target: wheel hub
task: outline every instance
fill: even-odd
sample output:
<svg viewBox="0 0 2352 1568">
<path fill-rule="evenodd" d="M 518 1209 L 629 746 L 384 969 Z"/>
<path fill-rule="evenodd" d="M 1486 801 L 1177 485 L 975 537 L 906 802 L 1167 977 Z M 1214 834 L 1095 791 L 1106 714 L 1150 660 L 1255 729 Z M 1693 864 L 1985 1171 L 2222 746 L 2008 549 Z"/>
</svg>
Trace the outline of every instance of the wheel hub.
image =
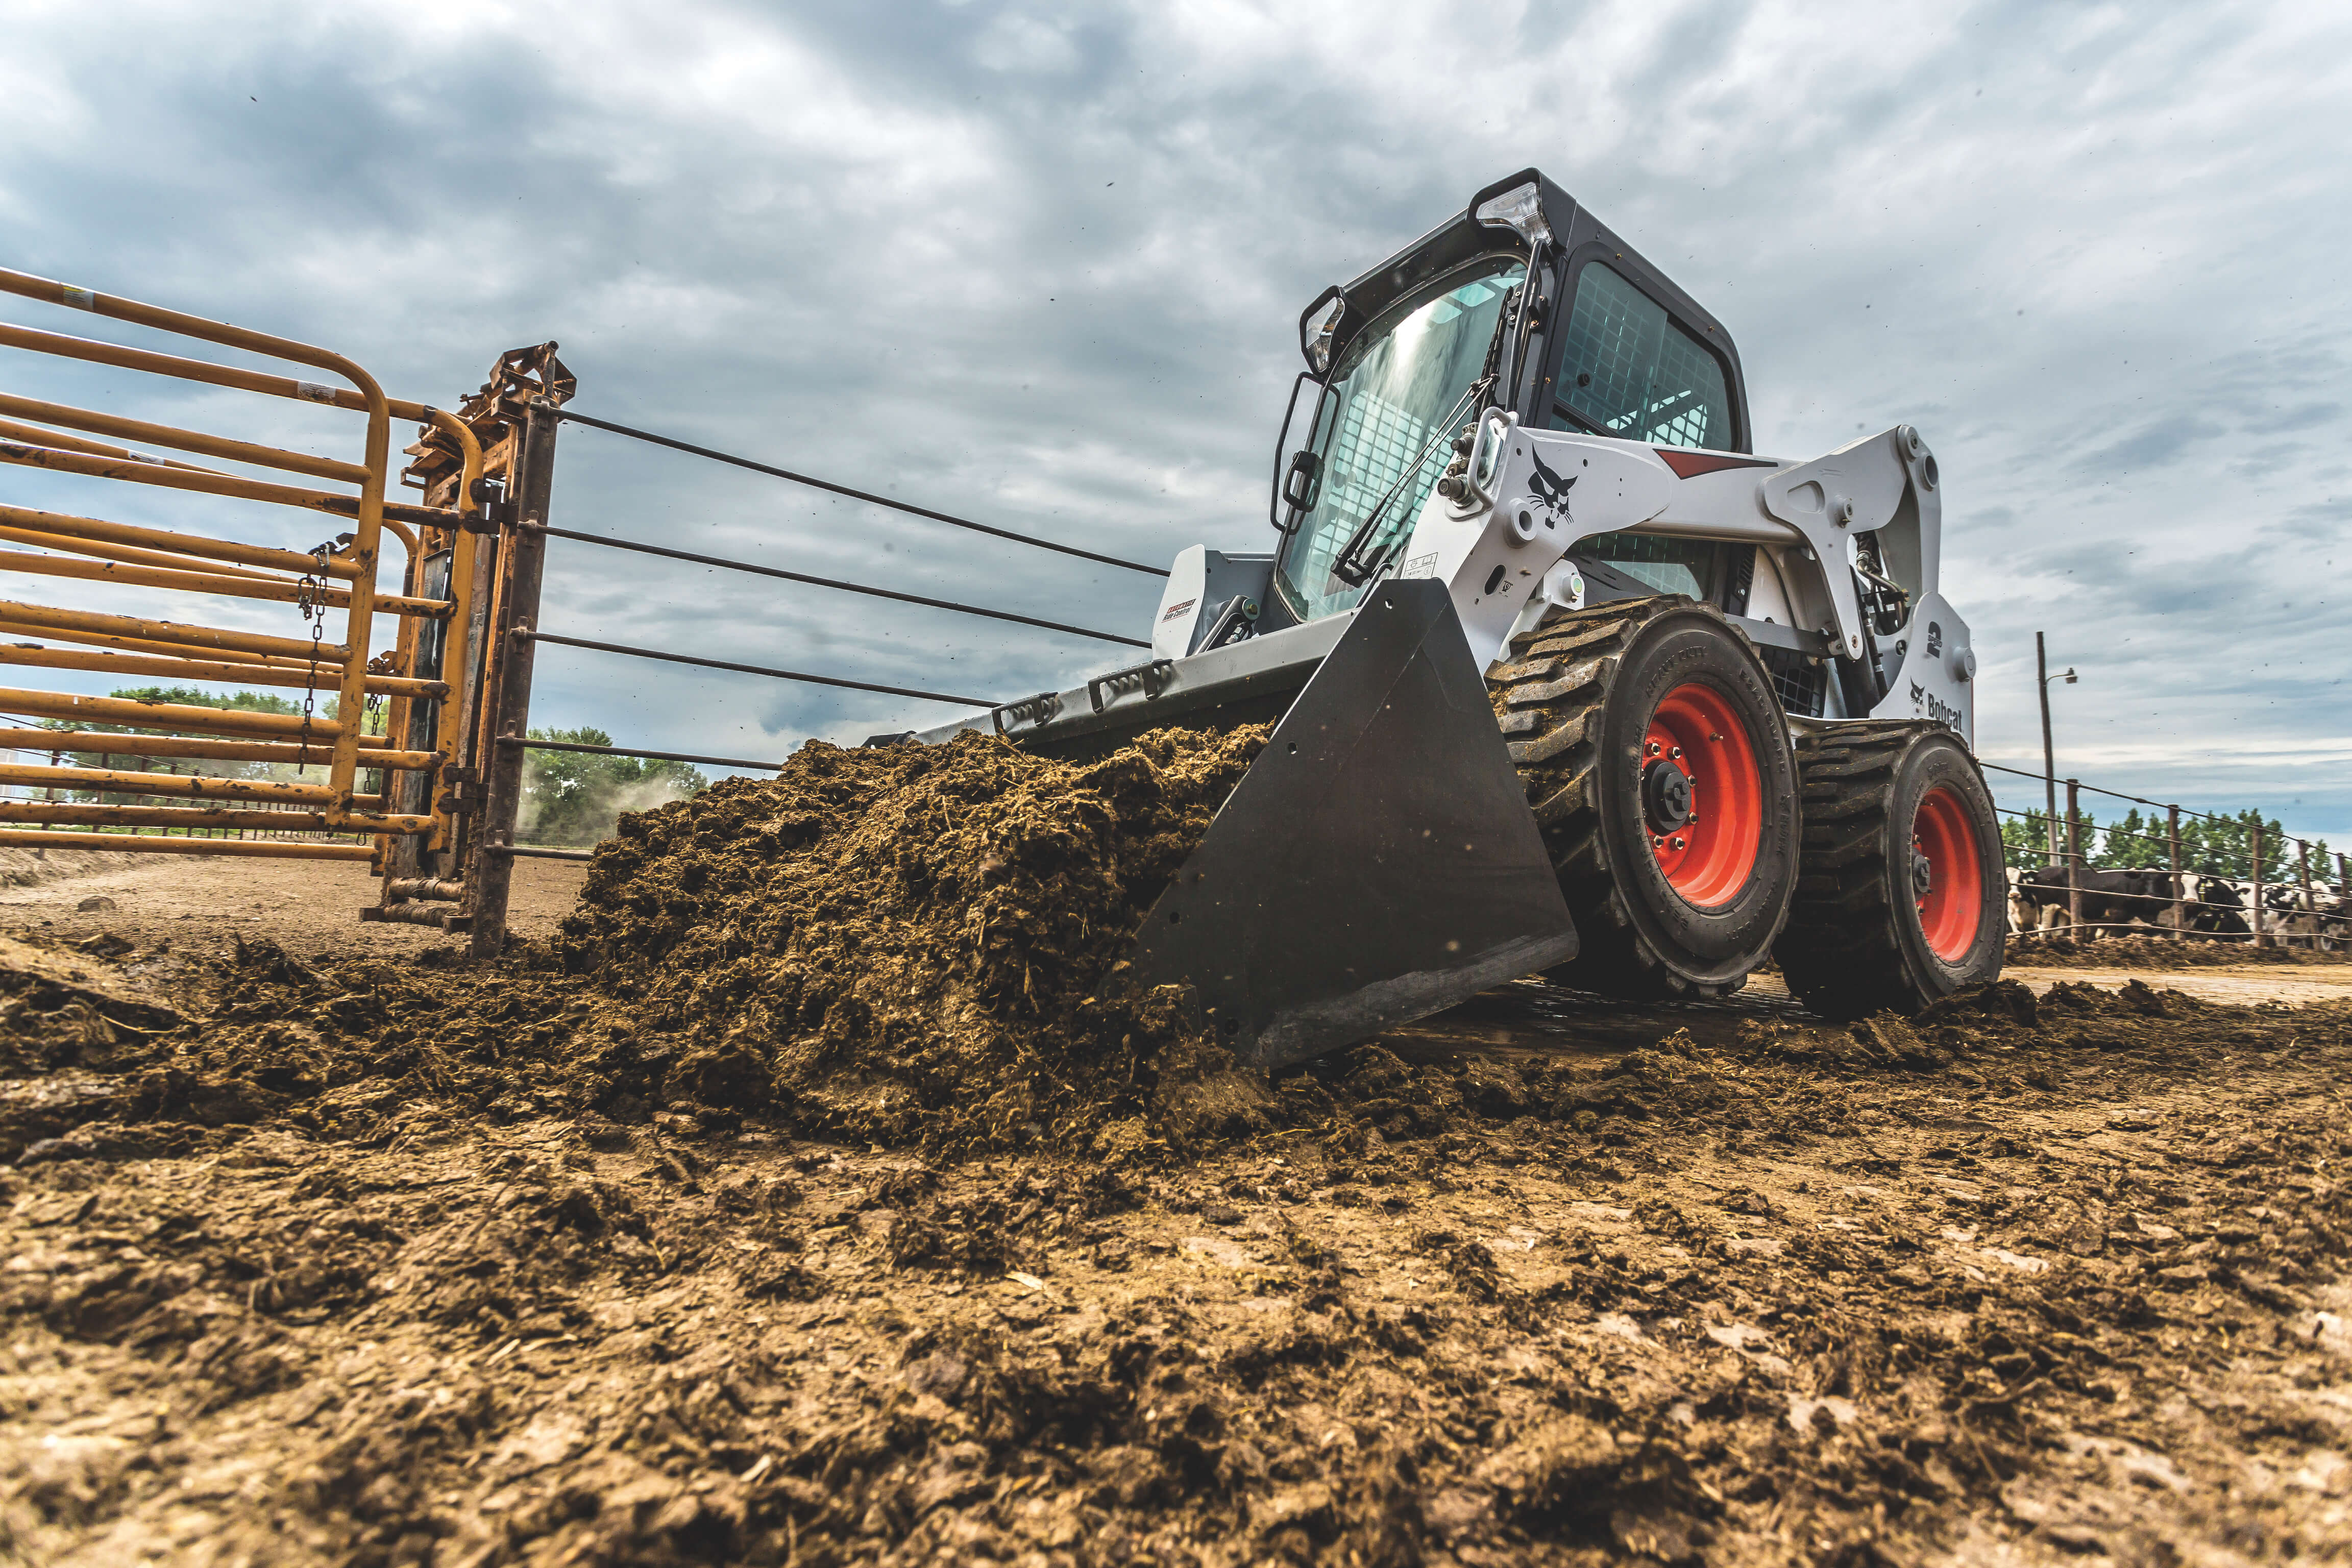
<svg viewBox="0 0 2352 1568">
<path fill-rule="evenodd" d="M 1760 768 L 1739 715 L 1723 693 L 1706 683 L 1692 682 L 1672 689 L 1660 700 L 1646 728 L 1638 785 L 1644 825 L 1660 870 L 1672 891 L 1697 909 L 1717 908 L 1737 900 L 1757 864 L 1764 826 L 1765 805 Z"/>
<path fill-rule="evenodd" d="M 1672 833 L 1683 827 L 1689 820 L 1692 799 L 1691 781 L 1676 764 L 1663 758 L 1652 761 L 1645 769 L 1643 783 L 1643 797 L 1645 819 L 1654 834 Z"/>
<path fill-rule="evenodd" d="M 1948 963 L 1959 963 L 1975 943 L 1988 893 L 1979 869 L 1978 839 L 1968 810 L 1951 786 L 1939 785 L 1927 792 L 1916 807 L 1912 834 L 1912 878 L 1921 931 L 1930 951 Z"/>
</svg>

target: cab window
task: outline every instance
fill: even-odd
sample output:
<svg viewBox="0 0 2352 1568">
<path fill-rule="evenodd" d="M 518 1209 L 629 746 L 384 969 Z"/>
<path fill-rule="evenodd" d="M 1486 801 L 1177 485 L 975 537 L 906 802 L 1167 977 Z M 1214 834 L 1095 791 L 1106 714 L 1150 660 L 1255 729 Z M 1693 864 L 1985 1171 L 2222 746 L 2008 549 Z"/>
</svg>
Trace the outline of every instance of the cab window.
<svg viewBox="0 0 2352 1568">
<path fill-rule="evenodd" d="M 1554 428 L 1585 429 L 1654 445 L 1726 449 L 1735 441 L 1726 377 L 1720 360 L 1671 320 L 1665 310 L 1606 265 L 1587 264 L 1579 277 L 1568 326 L 1558 387 L 1559 399 L 1550 422 Z"/>
<path fill-rule="evenodd" d="M 1713 542 L 1621 532 L 1596 535 L 1579 545 L 1579 552 L 1607 562 L 1661 593 L 1681 594 L 1704 602 L 1715 599 L 1720 547 Z"/>
</svg>

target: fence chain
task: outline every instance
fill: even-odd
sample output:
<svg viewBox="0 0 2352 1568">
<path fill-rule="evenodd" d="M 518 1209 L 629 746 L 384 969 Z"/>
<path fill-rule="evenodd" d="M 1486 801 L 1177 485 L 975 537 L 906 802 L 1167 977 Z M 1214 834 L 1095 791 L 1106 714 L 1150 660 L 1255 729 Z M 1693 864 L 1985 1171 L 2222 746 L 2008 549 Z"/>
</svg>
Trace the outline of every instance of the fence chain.
<svg viewBox="0 0 2352 1568">
<path fill-rule="evenodd" d="M 298 752 L 298 775 L 307 766 L 314 708 L 316 680 L 327 610 L 322 598 L 329 584 L 328 560 L 333 547 L 331 542 L 321 542 L 309 552 L 316 563 L 316 574 L 305 573 L 298 582 L 298 606 L 311 633 L 311 658 L 306 668 L 306 681 Z"/>
</svg>

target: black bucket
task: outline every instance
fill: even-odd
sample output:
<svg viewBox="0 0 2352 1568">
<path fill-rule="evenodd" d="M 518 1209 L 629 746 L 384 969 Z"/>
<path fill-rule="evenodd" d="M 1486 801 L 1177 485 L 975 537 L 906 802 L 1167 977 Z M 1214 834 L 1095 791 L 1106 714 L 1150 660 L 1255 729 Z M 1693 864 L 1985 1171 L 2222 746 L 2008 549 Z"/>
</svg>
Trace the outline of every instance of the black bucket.
<svg viewBox="0 0 2352 1568">
<path fill-rule="evenodd" d="M 1110 987 L 1188 984 L 1215 1037 L 1245 1059 L 1267 1068 L 1295 1063 L 1453 1005 L 1486 988 L 1570 959 L 1578 938 L 1448 593 L 1440 583 L 1418 580 L 1379 584 L 1283 713 L 1266 746 L 1144 922 L 1129 960 L 1113 971 Z"/>
</svg>

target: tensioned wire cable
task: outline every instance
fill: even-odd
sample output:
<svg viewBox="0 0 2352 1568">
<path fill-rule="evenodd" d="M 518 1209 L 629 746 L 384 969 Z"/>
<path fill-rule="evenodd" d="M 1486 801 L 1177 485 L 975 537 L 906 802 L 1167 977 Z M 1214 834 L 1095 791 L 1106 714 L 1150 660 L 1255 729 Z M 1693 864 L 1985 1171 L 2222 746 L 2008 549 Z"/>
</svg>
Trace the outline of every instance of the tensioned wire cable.
<svg viewBox="0 0 2352 1568">
<path fill-rule="evenodd" d="M 1165 570 L 992 526 L 873 493 L 859 490 L 782 468 L 563 409 L 556 412 L 558 418 L 795 482 L 841 496 L 1005 540 L 1162 578 L 1170 574 Z"/>
</svg>

